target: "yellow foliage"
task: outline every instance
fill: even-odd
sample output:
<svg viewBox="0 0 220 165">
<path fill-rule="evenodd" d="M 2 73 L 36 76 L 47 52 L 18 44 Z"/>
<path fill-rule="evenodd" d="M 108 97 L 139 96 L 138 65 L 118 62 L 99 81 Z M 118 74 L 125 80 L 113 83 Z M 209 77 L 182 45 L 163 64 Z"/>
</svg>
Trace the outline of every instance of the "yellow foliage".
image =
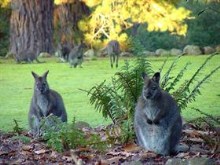
<svg viewBox="0 0 220 165">
<path fill-rule="evenodd" d="M 73 3 L 75 1 L 73 0 L 54 0 L 54 2 L 56 5 L 68 3 Z"/>
<path fill-rule="evenodd" d="M 81 0 L 87 4 L 87 6 L 92 7 L 93 7 L 101 3 L 102 0 Z"/>
<path fill-rule="evenodd" d="M 85 4 L 97 5 L 94 10 L 89 19 L 89 20 L 79 24 L 80 29 L 83 31 L 88 42 L 94 44 L 97 39 L 101 39 L 106 42 L 112 39 L 120 40 L 121 44 L 127 40 L 127 36 L 122 31 L 130 27 L 135 23 L 148 23 L 147 30 L 150 31 L 169 31 L 175 33 L 179 35 L 185 35 L 187 31 L 187 26 L 184 22 L 185 19 L 189 18 L 190 12 L 186 9 L 182 7 L 177 8 L 169 1 L 147 0 L 93 0 L 84 0 Z"/>
<path fill-rule="evenodd" d="M 12 0 L 0 0 L 0 7 L 4 7 L 3 8 L 8 6 L 11 1 Z"/>
</svg>

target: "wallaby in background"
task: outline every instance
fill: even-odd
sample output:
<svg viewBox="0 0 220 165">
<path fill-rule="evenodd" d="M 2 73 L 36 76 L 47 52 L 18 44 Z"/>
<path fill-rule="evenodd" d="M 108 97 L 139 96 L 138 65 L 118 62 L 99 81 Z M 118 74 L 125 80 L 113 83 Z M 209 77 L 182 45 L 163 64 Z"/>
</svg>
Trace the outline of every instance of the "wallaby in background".
<svg viewBox="0 0 220 165">
<path fill-rule="evenodd" d="M 106 47 L 108 56 L 110 57 L 111 68 L 113 68 L 113 63 L 116 62 L 116 68 L 118 67 L 118 63 L 120 51 L 120 45 L 118 41 L 116 40 L 112 40 L 109 42 L 108 43 Z"/>
<path fill-rule="evenodd" d="M 85 46 L 85 45 L 86 44 L 82 43 L 76 46 L 70 51 L 69 56 L 69 61 L 70 67 L 71 67 L 75 66 L 73 67 L 76 68 L 78 64 L 80 67 L 81 67 L 83 60 L 83 53 Z"/>
<path fill-rule="evenodd" d="M 49 86 L 47 82 L 47 77 L 49 70 L 42 75 L 43 76 L 38 76 L 36 73 L 32 72 L 32 74 L 35 80 L 34 91 L 30 107 L 29 114 L 28 119 L 29 117 L 29 124 L 31 131 L 34 136 L 40 136 L 42 133 L 40 127 L 40 123 L 43 118 L 46 117 L 50 115 L 54 115 L 60 118 L 63 122 L 67 122 L 67 116 L 64 104 L 61 95 L 57 92 L 49 88 Z"/>
<path fill-rule="evenodd" d="M 32 63 L 35 59 L 37 63 L 43 63 L 38 60 L 38 56 L 39 54 L 37 52 L 29 50 L 26 51 L 22 51 L 20 52 L 16 55 L 15 56 L 16 63 L 21 63 L 23 62 L 28 63 Z"/>
<path fill-rule="evenodd" d="M 179 142 L 181 136 L 182 128 L 182 121 L 179 109 L 177 104 L 170 94 L 160 88 L 159 83 L 160 77 L 160 73 L 157 71 L 151 79 L 144 74 L 143 73 L 144 84 L 141 97 L 139 99 L 135 109 L 134 123 L 134 127 L 137 139 L 139 145 L 148 150 L 156 152 L 157 154 L 166 155 L 174 154 L 178 151 L 177 146 Z"/>
<path fill-rule="evenodd" d="M 69 54 L 71 50 L 71 48 L 70 44 L 65 43 L 61 44 L 63 43 L 59 44 L 58 43 L 58 48 L 59 56 L 62 62 L 68 62 L 69 58 Z"/>
</svg>

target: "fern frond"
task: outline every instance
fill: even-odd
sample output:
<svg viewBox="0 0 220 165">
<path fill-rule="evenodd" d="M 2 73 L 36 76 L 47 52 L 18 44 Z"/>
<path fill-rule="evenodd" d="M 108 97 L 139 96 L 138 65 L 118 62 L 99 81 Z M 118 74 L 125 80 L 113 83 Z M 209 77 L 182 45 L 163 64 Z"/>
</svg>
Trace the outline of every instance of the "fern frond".
<svg viewBox="0 0 220 165">
<path fill-rule="evenodd" d="M 168 87 L 165 87 L 165 89 L 167 92 L 171 92 L 170 91 L 175 89 L 175 87 L 179 81 L 183 78 L 184 74 L 187 69 L 187 68 L 190 64 L 191 63 L 186 63 L 186 65 L 182 68 L 184 69 L 181 69 L 173 81 L 169 83 L 169 87 L 167 84 Z"/>
<path fill-rule="evenodd" d="M 164 68 L 164 66 L 165 66 L 167 62 L 169 57 L 167 57 L 166 60 L 164 60 L 162 65 L 159 70 L 160 74 Z"/>
<path fill-rule="evenodd" d="M 193 85 L 193 83 L 196 79 L 196 78 L 199 74 L 202 69 L 204 69 L 204 68 L 209 61 L 217 54 L 215 53 L 213 54 L 212 54 L 207 58 L 206 59 L 204 62 L 193 75 L 189 81 L 188 82 L 183 90 L 183 91 L 188 89 L 189 88 L 192 83 Z"/>
<path fill-rule="evenodd" d="M 171 64 L 169 68 L 164 75 L 161 80 L 161 88 L 163 88 L 163 89 L 167 86 L 169 81 L 173 79 L 174 78 L 170 76 L 171 71 L 173 70 L 177 63 L 180 58 L 181 57 L 183 56 L 178 56 Z"/>
<path fill-rule="evenodd" d="M 220 118 L 219 117 L 215 117 L 198 109 L 197 108 L 193 108 L 191 109 L 195 110 L 201 114 L 204 115 L 213 121 L 218 125 L 220 125 Z"/>
<path fill-rule="evenodd" d="M 204 84 L 205 81 L 211 77 L 214 73 L 220 69 L 220 66 L 219 66 L 214 69 L 207 75 L 201 80 L 200 80 L 190 93 L 188 95 L 186 98 L 185 102 L 184 104 L 180 104 L 181 109 L 182 108 L 185 108 L 189 102 L 195 101 L 196 96 L 200 94 L 200 90 L 199 90 L 202 84 Z"/>
</svg>

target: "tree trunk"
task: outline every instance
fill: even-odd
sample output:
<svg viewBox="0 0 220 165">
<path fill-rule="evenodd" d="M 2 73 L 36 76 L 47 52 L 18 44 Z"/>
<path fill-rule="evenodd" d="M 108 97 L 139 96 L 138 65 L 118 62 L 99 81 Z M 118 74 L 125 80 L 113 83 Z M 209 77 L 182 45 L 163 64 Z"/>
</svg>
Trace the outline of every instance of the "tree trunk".
<svg viewBox="0 0 220 165">
<path fill-rule="evenodd" d="M 15 55 L 17 61 L 32 61 L 36 59 L 40 52 L 46 52 L 51 53 L 53 49 L 52 39 L 53 31 L 53 27 L 52 23 L 53 17 L 53 0 L 12 0 L 11 4 L 12 10 L 11 18 L 10 23 L 10 52 Z"/>
<path fill-rule="evenodd" d="M 70 45 L 72 46 L 79 43 L 79 40 L 83 40 L 82 39 L 83 36 L 78 27 L 78 22 L 83 16 L 87 16 L 90 14 L 90 10 L 89 9 L 83 1 L 77 0 L 75 0 L 69 3 L 64 3 L 56 6 L 54 12 L 54 17 L 55 37 L 55 42 L 58 44 L 65 44 Z"/>
</svg>

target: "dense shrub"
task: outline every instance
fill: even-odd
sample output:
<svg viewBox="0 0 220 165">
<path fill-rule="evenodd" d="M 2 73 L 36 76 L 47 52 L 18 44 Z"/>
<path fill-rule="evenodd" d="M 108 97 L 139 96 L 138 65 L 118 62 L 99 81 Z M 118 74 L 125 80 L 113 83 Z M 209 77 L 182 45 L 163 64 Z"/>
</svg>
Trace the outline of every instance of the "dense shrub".
<svg viewBox="0 0 220 165">
<path fill-rule="evenodd" d="M 182 48 L 185 44 L 183 38 L 183 37 L 172 34 L 174 35 L 172 35 L 168 32 L 150 32 L 146 31 L 147 27 L 147 25 L 140 25 L 137 29 L 136 33 L 135 34 L 131 34 L 132 33 L 128 30 L 128 33 L 130 33 L 130 35 L 134 35 L 133 36 L 129 38 L 132 40 L 131 45 L 132 46 L 130 46 L 132 50 L 137 50 L 135 53 L 135 51 L 132 53 L 136 54 L 138 53 L 137 51 L 146 50 L 150 51 L 154 51 L 157 49 L 161 48 L 165 49 L 178 48 Z"/>
<path fill-rule="evenodd" d="M 187 21 L 188 27 L 188 32 L 186 36 L 186 40 L 187 44 L 193 44 L 201 46 L 214 45 L 216 45 L 220 43 L 220 35 L 219 31 L 220 27 L 220 2 L 213 2 L 205 4 L 204 3 L 200 3 L 196 2 L 198 3 L 192 3 L 188 5 L 185 5 L 185 7 L 191 10 L 192 10 L 192 17 L 196 18 L 194 19 L 190 19 Z"/>
</svg>

